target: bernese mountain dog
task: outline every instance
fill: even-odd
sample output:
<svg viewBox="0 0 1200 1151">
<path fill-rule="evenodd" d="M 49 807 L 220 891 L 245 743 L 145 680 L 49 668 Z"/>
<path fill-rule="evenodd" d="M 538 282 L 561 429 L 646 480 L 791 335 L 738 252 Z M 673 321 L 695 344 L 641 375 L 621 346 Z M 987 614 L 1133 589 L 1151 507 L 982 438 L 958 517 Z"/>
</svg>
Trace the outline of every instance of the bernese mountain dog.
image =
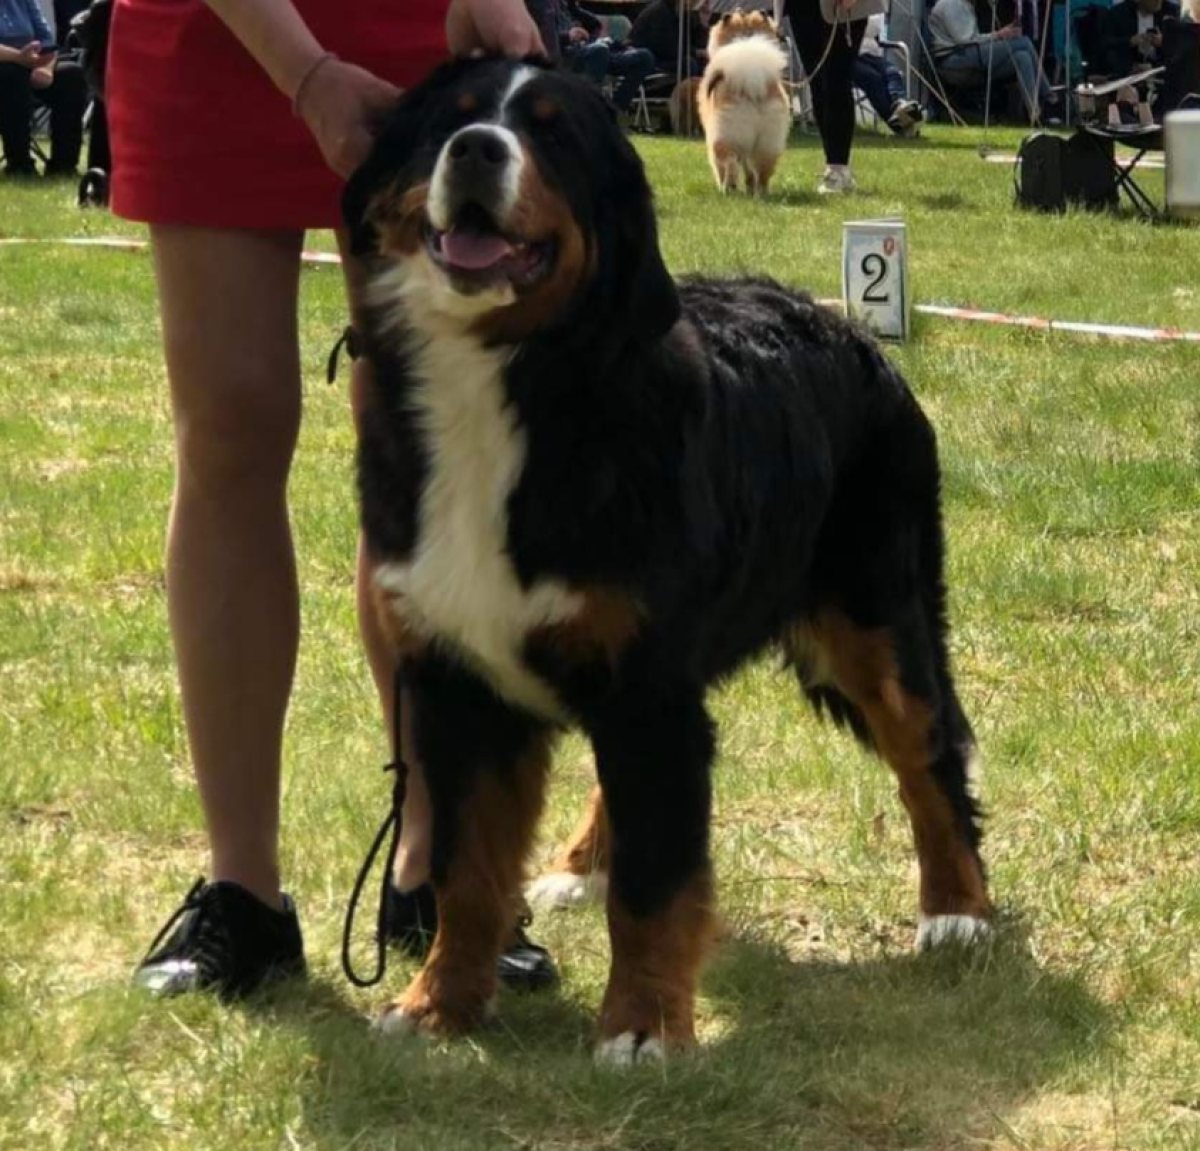
<svg viewBox="0 0 1200 1151">
<path fill-rule="evenodd" d="M 762 278 L 673 280 L 660 255 L 650 189 L 641 162 L 600 95 L 582 81 L 534 60 L 450 62 L 404 96 L 344 194 L 346 224 L 370 278 L 359 333 L 375 382 L 360 419 L 359 491 L 375 608 L 394 652 L 433 814 L 432 874 L 440 922 L 426 965 L 380 1019 L 383 1028 L 458 1033 L 483 1021 L 494 1007 L 496 959 L 511 923 L 558 733 L 574 725 L 592 741 L 601 795 L 588 835 L 603 840 L 612 967 L 599 1018 L 599 1058 L 630 1064 L 693 1045 L 695 986 L 715 920 L 709 848 L 714 726 L 704 702 L 709 687 L 767 649 L 781 650 L 810 702 L 877 751 L 897 775 L 920 861 L 920 945 L 979 935 L 989 918 L 977 808 L 967 781 L 973 738 L 953 685 L 948 657 L 938 465 L 934 434 L 904 381 L 864 331 L 799 293 Z"/>
</svg>

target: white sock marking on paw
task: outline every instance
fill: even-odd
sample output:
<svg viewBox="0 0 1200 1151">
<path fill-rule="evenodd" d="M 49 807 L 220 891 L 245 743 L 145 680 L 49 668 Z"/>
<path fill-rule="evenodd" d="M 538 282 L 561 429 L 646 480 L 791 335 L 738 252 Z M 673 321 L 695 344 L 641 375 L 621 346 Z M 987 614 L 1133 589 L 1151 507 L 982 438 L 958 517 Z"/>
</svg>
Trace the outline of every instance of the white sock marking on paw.
<svg viewBox="0 0 1200 1151">
<path fill-rule="evenodd" d="M 525 895 L 532 905 L 548 909 L 558 909 L 579 906 L 590 901 L 601 902 L 607 889 L 607 875 L 603 872 L 594 872 L 588 875 L 561 872 L 543 875 L 527 886 Z"/>
<path fill-rule="evenodd" d="M 965 915 L 948 915 L 926 916 L 922 915 L 920 920 L 915 943 L 916 950 L 925 951 L 950 942 L 962 944 L 972 944 L 980 942 L 990 934 L 991 928 L 987 920 Z"/>
<path fill-rule="evenodd" d="M 639 1043 L 638 1036 L 633 1032 L 624 1032 L 610 1039 L 604 1040 L 596 1047 L 595 1058 L 597 1063 L 617 1067 L 628 1067 L 636 1064 L 661 1063 L 665 1058 L 665 1051 L 662 1042 L 655 1038 L 649 1038 Z"/>
<path fill-rule="evenodd" d="M 373 1031 L 387 1035 L 408 1035 L 417 1033 L 416 1020 L 397 1007 L 389 1006 L 376 1016 L 371 1025 Z"/>
</svg>

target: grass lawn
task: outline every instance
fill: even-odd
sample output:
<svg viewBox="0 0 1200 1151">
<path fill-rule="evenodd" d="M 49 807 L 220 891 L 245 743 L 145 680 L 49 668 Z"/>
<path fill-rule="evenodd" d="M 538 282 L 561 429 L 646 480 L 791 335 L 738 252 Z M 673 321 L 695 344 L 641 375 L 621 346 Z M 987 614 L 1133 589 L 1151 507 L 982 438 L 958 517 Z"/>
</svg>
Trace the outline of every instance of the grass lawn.
<svg viewBox="0 0 1200 1151">
<path fill-rule="evenodd" d="M 727 935 L 702 985 L 700 1055 L 629 1074 L 594 1068 L 588 1050 L 607 965 L 606 929 L 595 909 L 542 916 L 533 931 L 561 961 L 558 993 L 503 1000 L 501 1022 L 473 1039 L 443 1046 L 376 1038 L 365 1019 L 411 972 L 396 959 L 384 989 L 357 993 L 341 977 L 337 957 L 344 898 L 387 798 L 383 739 L 354 630 L 352 444 L 345 389 L 323 383 L 323 360 L 344 319 L 337 269 L 306 271 L 302 297 L 306 419 L 291 491 L 303 591 L 304 636 L 286 751 L 282 863 L 301 910 L 313 974 L 308 984 L 232 1010 L 205 1000 L 152 1003 L 126 990 L 127 972 L 206 860 L 164 623 L 163 527 L 171 480 L 170 433 L 149 260 L 145 255 L 48 247 L 0 248 L 0 1149 L 463 1149 L 790 1151 L 1200 1147 L 1200 358 L 1197 347 L 1120 344 L 918 319 L 915 340 L 895 353 L 938 428 L 944 460 L 955 669 L 985 757 L 986 851 L 1002 921 L 995 943 L 969 955 L 912 956 L 916 877 L 907 823 L 886 770 L 809 716 L 789 678 L 764 661 L 712 700 L 721 724 L 714 842 Z M 1013 209 L 1009 169 L 978 159 L 979 131 L 940 128 L 915 145 L 868 139 L 855 157 L 863 195 L 842 203 L 814 196 L 820 158 L 811 137 L 790 150 L 769 203 L 717 197 L 699 143 L 651 140 L 642 145 L 660 200 L 664 249 L 676 271 L 762 270 L 826 296 L 838 294 L 842 218 L 901 213 L 908 222 L 916 299 L 1077 319 L 1200 328 L 1200 231 L 1115 217 L 1037 217 Z M 69 187 L 0 187 L 0 236 L 141 235 L 141 229 L 75 209 Z M 587 748 L 573 737 L 561 745 L 540 858 L 574 821 L 592 772 Z M 992 144 L 1013 149 L 1019 134 L 993 131 Z"/>
</svg>

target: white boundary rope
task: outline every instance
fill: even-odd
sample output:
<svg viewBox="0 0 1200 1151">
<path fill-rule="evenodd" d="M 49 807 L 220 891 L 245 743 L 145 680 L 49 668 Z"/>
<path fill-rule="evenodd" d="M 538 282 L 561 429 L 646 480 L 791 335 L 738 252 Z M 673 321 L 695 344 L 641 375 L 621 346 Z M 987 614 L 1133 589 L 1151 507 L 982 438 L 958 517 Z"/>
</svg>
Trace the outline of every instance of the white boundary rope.
<svg viewBox="0 0 1200 1151">
<path fill-rule="evenodd" d="M 916 304 L 913 309 L 919 313 L 949 319 L 1025 328 L 1053 333 L 1071 333 L 1113 339 L 1166 343 L 1179 342 L 1200 344 L 1200 331 L 1059 320 L 1030 316 L 1015 315 L 946 305 Z M 58 246 L 136 252 L 148 251 L 149 242 L 137 239 L 113 237 L 89 238 L 0 238 L 0 246 Z M 302 253 L 302 262 L 313 265 L 339 265 L 342 261 L 337 253 L 306 250 Z M 841 299 L 818 299 L 819 304 L 840 310 L 844 307 Z"/>
</svg>

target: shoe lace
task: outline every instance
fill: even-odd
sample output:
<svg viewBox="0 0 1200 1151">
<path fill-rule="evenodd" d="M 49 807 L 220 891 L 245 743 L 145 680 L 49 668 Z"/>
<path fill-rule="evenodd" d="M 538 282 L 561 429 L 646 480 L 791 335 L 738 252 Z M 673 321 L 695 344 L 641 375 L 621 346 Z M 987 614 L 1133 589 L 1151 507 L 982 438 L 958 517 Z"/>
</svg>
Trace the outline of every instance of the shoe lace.
<svg viewBox="0 0 1200 1151">
<path fill-rule="evenodd" d="M 146 964 L 157 951 L 168 935 L 182 917 L 192 911 L 198 911 L 203 907 L 206 882 L 205 877 L 201 876 L 196 880 L 179 906 L 173 911 L 154 938 L 141 961 L 141 965 Z"/>
</svg>

